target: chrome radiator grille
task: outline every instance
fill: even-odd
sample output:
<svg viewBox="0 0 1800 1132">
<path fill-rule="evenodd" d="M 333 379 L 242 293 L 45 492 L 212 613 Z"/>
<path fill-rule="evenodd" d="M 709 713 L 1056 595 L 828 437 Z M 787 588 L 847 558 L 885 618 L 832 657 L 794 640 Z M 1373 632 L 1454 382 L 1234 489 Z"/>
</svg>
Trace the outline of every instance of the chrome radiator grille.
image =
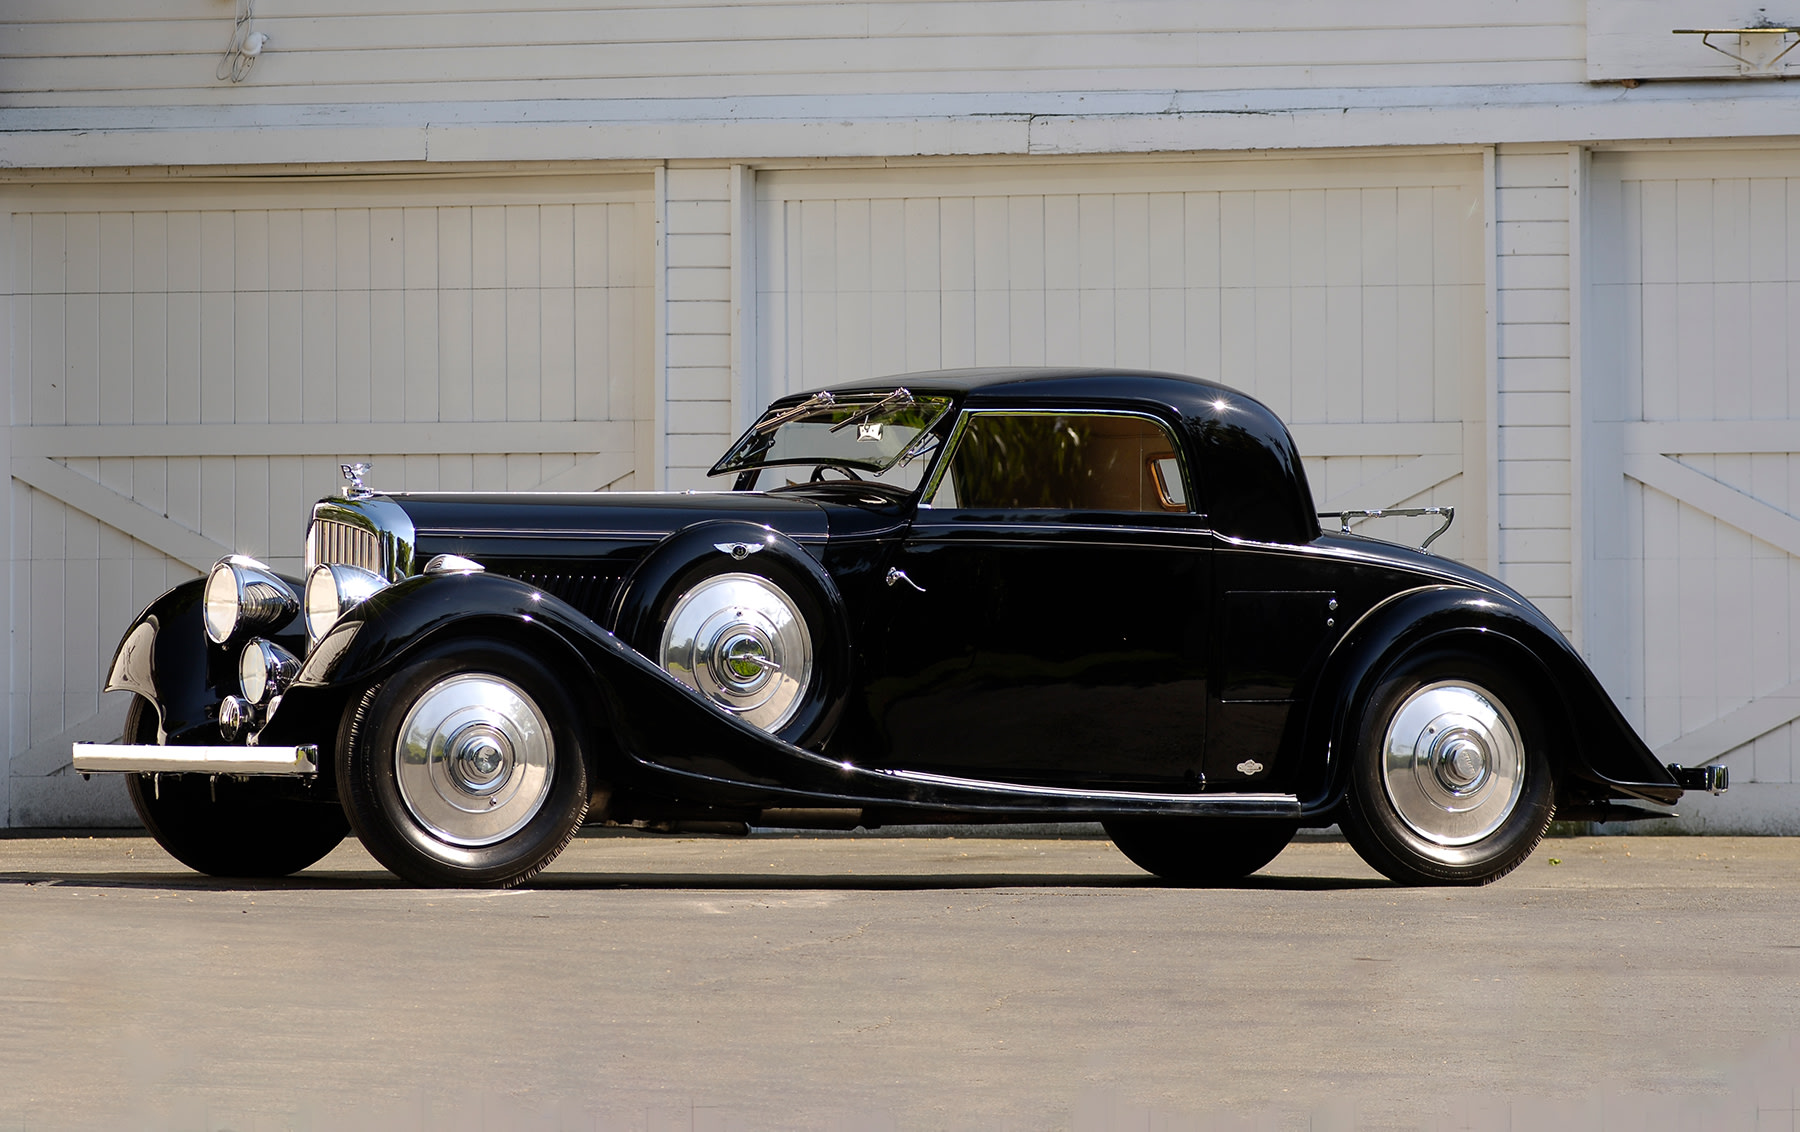
<svg viewBox="0 0 1800 1132">
<path fill-rule="evenodd" d="M 326 519 L 316 519 L 309 529 L 306 550 L 306 565 L 308 570 L 320 563 L 353 565 L 385 577 L 387 572 L 380 536 L 371 531 L 352 524 Z"/>
</svg>

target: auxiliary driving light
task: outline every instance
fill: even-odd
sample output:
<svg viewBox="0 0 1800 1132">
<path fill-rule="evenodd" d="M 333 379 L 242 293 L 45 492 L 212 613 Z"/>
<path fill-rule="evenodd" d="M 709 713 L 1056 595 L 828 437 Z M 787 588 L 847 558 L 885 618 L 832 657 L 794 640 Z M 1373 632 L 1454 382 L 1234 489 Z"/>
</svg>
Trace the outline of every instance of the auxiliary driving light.
<svg viewBox="0 0 1800 1132">
<path fill-rule="evenodd" d="M 255 638 L 247 643 L 240 658 L 239 667 L 240 684 L 243 697 L 252 704 L 260 707 L 266 705 L 271 696 L 281 693 L 291 684 L 300 666 L 299 658 L 267 639 Z"/>
</svg>

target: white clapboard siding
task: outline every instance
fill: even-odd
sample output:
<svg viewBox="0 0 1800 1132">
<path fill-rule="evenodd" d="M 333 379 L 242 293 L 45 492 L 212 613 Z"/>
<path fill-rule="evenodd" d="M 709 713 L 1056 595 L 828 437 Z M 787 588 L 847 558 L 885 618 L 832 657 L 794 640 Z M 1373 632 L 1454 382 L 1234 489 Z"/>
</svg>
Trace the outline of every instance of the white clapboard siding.
<svg viewBox="0 0 1800 1132">
<path fill-rule="evenodd" d="M 648 177 L 591 177 L 256 181 L 97 187 L 12 187 L 0 195 L 11 236 L 3 297 L 11 336 L 12 688 L 9 737 L 15 775 L 46 775 L 67 761 L 65 736 L 97 713 L 102 672 L 131 616 L 157 594 L 232 549 L 297 572 L 309 504 L 339 485 L 339 460 L 369 459 L 375 486 L 398 489 L 586 489 L 647 483 L 649 464 L 636 433 L 648 410 L 651 217 Z"/>
<path fill-rule="evenodd" d="M 1464 516 L 1441 545 L 1447 555 L 1482 559 L 1481 491 L 1466 490 L 1484 471 L 1485 454 L 1465 443 L 1465 422 L 1482 416 L 1484 271 L 1481 260 L 1480 156 L 1446 156 L 1005 167 L 873 172 L 824 169 L 766 173 L 758 178 L 757 345 L 761 401 L 803 388 L 903 371 L 974 365 L 1049 364 L 1145 367 L 1213 378 L 1256 395 L 1293 425 L 1322 509 L 1452 503 Z M 1430 530 L 1422 520 L 1381 520 L 1370 532 L 1417 540 Z"/>
<path fill-rule="evenodd" d="M 1534 602 L 1566 633 L 1573 629 L 1571 558 L 1569 226 L 1568 214 L 1570 154 L 1566 147 L 1502 146 L 1496 156 L 1496 217 L 1498 470 L 1500 576 Z"/>
<path fill-rule="evenodd" d="M 1648 742 L 1670 761 L 1697 764 L 1728 756 L 1735 783 L 1795 782 L 1795 717 L 1800 714 L 1800 411 L 1792 395 L 1800 367 L 1800 152 L 1680 154 L 1595 154 L 1592 169 L 1594 347 L 1585 351 L 1594 444 L 1588 461 L 1596 562 L 1588 589 L 1595 664 Z"/>
<path fill-rule="evenodd" d="M 678 97 L 894 93 L 1229 89 L 1580 81 L 1585 75 L 1582 0 L 1474 0 L 1453 6 L 1421 0 L 1377 0 L 1348 9 L 1333 0 L 904 0 L 851 4 L 801 0 L 738 0 L 728 3 L 586 3 L 552 0 L 521 10 L 492 2 L 343 4 L 342 0 L 299 0 L 262 6 L 255 26 L 271 37 L 248 82 L 217 82 L 214 71 L 230 37 L 232 8 L 215 0 L 157 0 L 129 5 L 20 0 L 7 6 L 0 29 L 0 99 L 10 106 Z"/>
<path fill-rule="evenodd" d="M 730 487 L 729 480 L 711 481 L 704 474 L 728 446 L 734 432 L 731 359 L 732 294 L 731 172 L 730 168 L 672 168 L 666 173 L 665 232 L 666 436 L 667 486 L 674 489 Z"/>
</svg>

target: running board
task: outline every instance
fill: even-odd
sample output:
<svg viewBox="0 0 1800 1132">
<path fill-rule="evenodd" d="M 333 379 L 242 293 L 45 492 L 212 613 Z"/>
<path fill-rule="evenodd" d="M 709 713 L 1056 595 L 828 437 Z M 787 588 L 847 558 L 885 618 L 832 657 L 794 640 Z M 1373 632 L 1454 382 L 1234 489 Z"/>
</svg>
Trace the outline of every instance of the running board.
<svg viewBox="0 0 1800 1132">
<path fill-rule="evenodd" d="M 1088 802 L 1100 807 L 1136 806 L 1166 808 L 1172 813 L 1226 817 L 1301 817 L 1301 808 L 1297 795 L 1273 793 L 1175 793 L 1065 788 L 1009 783 L 905 770 L 881 770 L 873 773 L 910 782 L 942 788 L 979 791 L 986 794 L 1068 803 Z"/>
<path fill-rule="evenodd" d="M 73 747 L 73 768 L 80 773 L 222 774 L 245 776 L 310 776 L 318 773 L 318 749 L 316 745 L 276 747 L 214 746 L 182 746 L 76 743 Z"/>
</svg>

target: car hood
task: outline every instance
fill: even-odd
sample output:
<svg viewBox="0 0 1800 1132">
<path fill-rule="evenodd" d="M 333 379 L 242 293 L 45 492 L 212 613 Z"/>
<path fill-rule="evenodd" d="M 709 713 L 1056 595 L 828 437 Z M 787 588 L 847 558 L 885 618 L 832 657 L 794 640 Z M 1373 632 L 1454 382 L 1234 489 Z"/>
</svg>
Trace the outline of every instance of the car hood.
<svg viewBox="0 0 1800 1132">
<path fill-rule="evenodd" d="M 824 540 L 828 522 L 823 508 L 805 499 L 746 492 L 495 493 L 396 493 L 387 497 L 409 516 L 421 545 L 443 539 L 550 539 L 657 540 L 697 522 L 710 519 L 740 520 L 766 526 L 805 544 Z"/>
</svg>

